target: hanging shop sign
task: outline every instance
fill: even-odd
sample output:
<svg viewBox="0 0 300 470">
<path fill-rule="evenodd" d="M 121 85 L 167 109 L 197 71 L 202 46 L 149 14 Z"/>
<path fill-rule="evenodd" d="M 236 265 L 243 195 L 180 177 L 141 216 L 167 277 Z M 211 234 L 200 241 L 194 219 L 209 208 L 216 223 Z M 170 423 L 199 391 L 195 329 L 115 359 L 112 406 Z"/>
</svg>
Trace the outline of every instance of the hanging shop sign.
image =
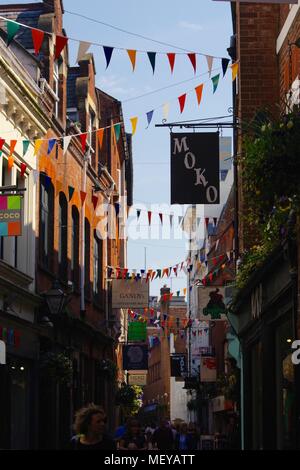
<svg viewBox="0 0 300 470">
<path fill-rule="evenodd" d="M 202 356 L 200 360 L 200 381 L 203 382 L 216 382 L 217 375 L 216 366 L 216 358 L 214 357 L 204 357 Z"/>
<path fill-rule="evenodd" d="M 187 374 L 187 359 L 185 354 L 172 354 L 170 358 L 171 370 L 171 377 L 185 377 Z"/>
<path fill-rule="evenodd" d="M 149 283 L 138 281 L 132 283 L 122 279 L 116 279 L 112 281 L 112 308 L 145 308 L 149 306 Z"/>
<path fill-rule="evenodd" d="M 128 383 L 129 385 L 146 386 L 147 384 L 147 374 L 129 374 L 128 379 Z"/>
<path fill-rule="evenodd" d="M 171 133 L 171 204 L 219 204 L 220 200 L 220 162 L 219 133 Z"/>
<path fill-rule="evenodd" d="M 199 302 L 200 320 L 208 321 L 209 320 L 213 321 L 220 320 L 224 321 L 227 320 L 226 311 L 226 307 L 224 303 L 224 287 L 215 287 L 211 288 L 207 287 L 198 291 L 199 293 Z"/>
<path fill-rule="evenodd" d="M 0 195 L 0 237 L 22 236 L 22 224 L 21 203 L 22 195 Z"/>
<path fill-rule="evenodd" d="M 130 322 L 128 325 L 128 342 L 143 342 L 147 340 L 147 323 L 145 322 L 141 322 L 133 321 L 135 322 Z"/>
<path fill-rule="evenodd" d="M 0 340 L 0 363 L 1 365 L 5 365 L 6 363 L 6 345 L 4 341 Z"/>
<path fill-rule="evenodd" d="M 133 370 L 148 370 L 148 349 L 146 345 L 125 345 L 123 348 L 123 369 L 128 371 Z"/>
</svg>

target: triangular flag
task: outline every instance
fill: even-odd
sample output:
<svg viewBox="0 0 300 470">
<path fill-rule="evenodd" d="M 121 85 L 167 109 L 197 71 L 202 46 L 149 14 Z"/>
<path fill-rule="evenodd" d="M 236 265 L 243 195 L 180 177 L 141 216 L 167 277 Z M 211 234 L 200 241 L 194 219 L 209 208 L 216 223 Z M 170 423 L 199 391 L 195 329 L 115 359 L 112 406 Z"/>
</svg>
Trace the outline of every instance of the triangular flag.
<svg viewBox="0 0 300 470">
<path fill-rule="evenodd" d="M 173 270 L 177 278 L 177 270 L 178 268 L 177 267 L 173 267 Z"/>
<path fill-rule="evenodd" d="M 156 279 L 159 278 L 161 278 L 161 269 L 157 269 L 157 272 Z"/>
<path fill-rule="evenodd" d="M 189 53 L 188 56 L 192 64 L 194 71 L 195 74 L 196 72 L 196 54 L 194 53 Z"/>
<path fill-rule="evenodd" d="M 175 59 L 176 55 L 175 53 L 169 53 L 167 54 L 171 70 L 171 73 L 173 73 L 175 63 Z"/>
<path fill-rule="evenodd" d="M 137 209 L 137 220 L 138 222 L 141 212 L 141 210 Z"/>
<path fill-rule="evenodd" d="M 26 140 L 24 140 L 23 143 L 23 157 L 24 157 L 28 150 L 30 143 L 30 141 Z M 1 147 L 0 149 L 1 151 Z"/>
<path fill-rule="evenodd" d="M 201 217 L 197 217 L 197 224 L 198 228 L 201 222 Z M 196 256 L 198 256 L 197 254 Z"/>
<path fill-rule="evenodd" d="M 63 152 L 64 156 L 67 151 L 69 146 L 72 139 L 72 136 L 67 136 L 63 138 Z"/>
<path fill-rule="evenodd" d="M 217 225 L 217 217 L 215 217 L 213 218 L 214 224 L 215 228 Z"/>
<path fill-rule="evenodd" d="M 103 143 L 104 133 L 104 129 L 99 129 L 97 132 L 97 136 L 100 148 L 101 150 Z"/>
<path fill-rule="evenodd" d="M 13 155 L 17 142 L 17 140 L 11 140 L 10 143 L 10 148 L 9 155 Z"/>
<path fill-rule="evenodd" d="M 147 52 L 148 57 L 150 61 L 153 71 L 154 74 L 155 68 L 156 56 L 156 52 Z"/>
<path fill-rule="evenodd" d="M 92 195 L 92 202 L 94 209 L 95 211 L 98 203 L 98 196 L 94 195 Z"/>
<path fill-rule="evenodd" d="M 163 106 L 163 119 L 167 120 L 170 108 L 170 104 L 169 103 L 165 103 Z"/>
<path fill-rule="evenodd" d="M 217 89 L 219 83 L 220 75 L 220 74 L 217 75 L 211 78 L 213 85 L 213 93 L 215 93 Z"/>
<path fill-rule="evenodd" d="M 87 139 L 88 134 L 87 133 L 83 133 L 79 136 L 80 138 L 83 152 L 85 152 Z"/>
<path fill-rule="evenodd" d="M 118 142 L 119 140 L 121 129 L 121 125 L 120 123 L 115 125 L 114 124 L 114 129 L 116 141 Z"/>
<path fill-rule="evenodd" d="M 20 29 L 20 25 L 12 21 L 7 20 L 6 22 L 7 28 L 7 45 L 9 45 L 19 30 Z"/>
<path fill-rule="evenodd" d="M 237 62 L 232 65 L 231 64 L 232 74 L 232 80 L 233 82 L 236 78 L 239 70 L 239 63 Z"/>
<path fill-rule="evenodd" d="M 83 205 L 85 201 L 87 194 L 86 192 L 80 191 L 80 197 L 82 204 Z"/>
<path fill-rule="evenodd" d="M 21 163 L 21 177 L 24 177 L 27 166 L 25 163 Z"/>
<path fill-rule="evenodd" d="M 187 290 L 187 288 L 184 288 L 183 290 L 184 296 L 186 296 Z"/>
<path fill-rule="evenodd" d="M 224 58 L 222 58 L 222 63 L 223 77 L 224 77 L 227 71 L 228 66 L 230 61 L 230 59 Z"/>
<path fill-rule="evenodd" d="M 152 110 L 146 113 L 148 124 L 147 128 L 149 127 L 153 117 L 154 111 L 155 110 Z"/>
<path fill-rule="evenodd" d="M 57 60 L 59 58 L 62 51 L 66 45 L 68 41 L 68 38 L 64 36 L 62 36 L 56 35 L 55 52 L 55 60 Z"/>
<path fill-rule="evenodd" d="M 195 88 L 195 90 L 196 92 L 198 105 L 200 105 L 202 98 L 204 84 L 201 84 Z"/>
<path fill-rule="evenodd" d="M 78 49 L 77 59 L 77 63 L 79 63 L 83 58 L 88 51 L 91 45 L 91 43 L 83 41 L 80 41 Z"/>
<path fill-rule="evenodd" d="M 2 150 L 5 143 L 5 139 L 0 139 L 0 153 L 2 153 Z"/>
<path fill-rule="evenodd" d="M 151 280 L 152 282 L 156 274 L 156 271 L 153 271 L 151 275 Z"/>
<path fill-rule="evenodd" d="M 186 100 L 186 94 L 184 94 L 179 97 L 178 98 L 179 103 L 180 107 L 180 112 L 182 113 L 184 109 Z"/>
<path fill-rule="evenodd" d="M 75 188 L 70 186 L 68 186 L 69 198 L 69 202 L 71 201 L 74 193 Z"/>
<path fill-rule="evenodd" d="M 45 34 L 44 31 L 38 30 L 33 28 L 32 30 L 31 28 L 32 37 L 35 53 L 38 57 L 43 41 L 44 37 Z"/>
<path fill-rule="evenodd" d="M 136 52 L 138 51 L 134 50 L 127 50 L 128 55 L 130 59 L 132 65 L 133 71 L 135 70 L 136 60 Z"/>
<path fill-rule="evenodd" d="M 150 211 L 148 211 L 148 217 L 149 225 L 151 225 L 152 212 Z"/>
<path fill-rule="evenodd" d="M 43 141 L 42 139 L 37 139 L 35 142 L 34 156 L 35 155 L 37 155 L 42 145 Z"/>
<path fill-rule="evenodd" d="M 56 139 L 50 139 L 48 142 L 48 146 L 47 155 L 51 155 L 50 154 L 52 151 L 56 143 Z"/>
<path fill-rule="evenodd" d="M 211 75 L 211 74 L 213 63 L 213 59 L 215 59 L 211 56 L 208 56 L 207 54 L 206 58 L 208 66 L 209 74 L 209 78 Z"/>
<path fill-rule="evenodd" d="M 138 119 L 138 117 L 134 117 L 130 119 L 132 127 L 132 136 L 134 136 L 134 133 L 135 135 Z"/>
<path fill-rule="evenodd" d="M 8 158 L 8 170 L 11 171 L 14 164 L 14 158 L 11 154 Z"/>
<path fill-rule="evenodd" d="M 105 55 L 107 66 L 106 64 L 106 69 L 107 69 L 110 63 L 113 51 L 114 48 L 112 47 L 107 46 L 103 46 L 103 50 Z"/>
<path fill-rule="evenodd" d="M 159 213 L 159 217 L 161 222 L 162 225 L 163 223 L 163 214 L 161 213 Z"/>
</svg>

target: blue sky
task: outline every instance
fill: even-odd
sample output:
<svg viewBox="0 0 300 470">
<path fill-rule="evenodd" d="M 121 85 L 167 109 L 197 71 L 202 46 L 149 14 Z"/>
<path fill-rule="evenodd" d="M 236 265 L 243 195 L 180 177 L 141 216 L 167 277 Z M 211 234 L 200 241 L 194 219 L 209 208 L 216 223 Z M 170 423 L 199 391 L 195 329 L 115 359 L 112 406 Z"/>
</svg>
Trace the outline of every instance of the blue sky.
<svg viewBox="0 0 300 470">
<path fill-rule="evenodd" d="M 150 203 L 161 203 L 166 205 L 164 209 L 156 212 L 172 213 L 170 203 L 170 146 L 169 129 L 154 128 L 163 118 L 161 109 L 155 110 L 151 126 L 147 129 L 146 113 L 170 101 L 169 121 L 176 121 L 226 115 L 231 104 L 231 80 L 230 71 L 220 82 L 217 92 L 213 95 L 211 82 L 205 84 L 202 103 L 197 107 L 194 87 L 210 79 L 207 74 L 195 79 L 194 71 L 187 57 L 183 55 L 176 59 L 174 71 L 172 76 L 166 56 L 160 55 L 156 57 L 156 70 L 154 76 L 146 54 L 137 54 L 136 69 L 134 74 L 126 51 L 114 51 L 110 65 L 107 70 L 102 48 L 93 46 L 90 51 L 94 53 L 97 74 L 96 85 L 122 102 L 127 132 L 131 132 L 130 117 L 139 116 L 136 134 L 133 138 L 134 184 L 134 201 L 137 207 L 141 203 L 151 211 Z M 148 2 L 136 0 L 105 2 L 90 0 L 79 2 L 64 0 L 64 6 L 66 10 L 84 15 L 116 26 L 123 29 L 192 51 L 223 57 L 227 57 L 227 50 L 232 32 L 230 6 L 229 2 L 214 2 L 210 0 L 190 0 L 186 2 L 179 0 L 152 0 Z M 182 52 L 177 49 L 132 36 L 65 12 L 64 26 L 68 36 L 120 48 L 162 52 Z M 185 259 L 187 247 L 184 239 L 153 240 L 149 237 L 142 240 L 128 241 L 128 267 L 132 269 L 144 269 L 145 247 L 147 256 L 147 268 L 162 268 L 172 266 Z M 156 281 L 151 284 L 151 295 L 157 295 L 162 284 L 168 284 L 174 292 L 186 286 L 186 277 L 182 274 L 179 279 Z M 77 55 L 78 43 L 69 41 L 70 65 L 74 65 Z M 188 91 L 184 113 L 180 116 L 177 97 Z M 198 59 L 197 76 L 208 71 L 205 57 Z M 187 80 L 187 82 L 138 99 L 133 98 L 171 85 Z M 153 230 L 159 230 L 159 215 L 153 215 Z M 147 230 L 147 215 L 142 213 L 141 220 L 142 230 Z M 220 72 L 220 61 L 216 61 L 212 68 L 217 69 L 212 76 Z M 224 135 L 229 135 L 228 131 L 224 131 Z M 6 1 L 12 4 L 18 2 Z"/>
</svg>

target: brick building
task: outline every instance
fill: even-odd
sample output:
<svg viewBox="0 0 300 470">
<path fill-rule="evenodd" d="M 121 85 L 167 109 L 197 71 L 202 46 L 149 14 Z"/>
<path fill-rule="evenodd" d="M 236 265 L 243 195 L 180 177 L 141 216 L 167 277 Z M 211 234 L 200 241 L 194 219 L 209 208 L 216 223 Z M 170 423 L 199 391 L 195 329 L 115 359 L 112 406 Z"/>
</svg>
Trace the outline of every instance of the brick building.
<svg viewBox="0 0 300 470">
<path fill-rule="evenodd" d="M 49 155 L 47 141 L 42 144 L 36 159 L 39 178 L 34 189 L 35 201 L 34 227 L 35 247 L 30 252 L 34 265 L 35 281 L 34 318 L 28 328 L 35 332 L 35 356 L 31 358 L 33 371 L 29 380 L 32 384 L 28 389 L 28 404 L 23 421 L 27 423 L 28 443 L 17 443 L 11 438 L 15 410 L 4 401 L 6 427 L 1 434 L 1 447 L 6 448 L 61 448 L 70 438 L 74 411 L 87 403 L 94 402 L 103 406 L 107 412 L 109 428 L 113 429 L 117 419 L 115 407 L 110 406 L 115 390 L 114 370 L 121 362 L 119 340 L 125 316 L 122 311 L 112 311 L 110 304 L 110 290 L 106 278 L 106 265 L 126 266 L 126 241 L 122 235 L 127 214 L 127 199 L 132 204 L 132 165 L 130 136 L 125 134 L 121 104 L 95 87 L 95 66 L 92 54 L 86 54 L 76 67 L 69 67 L 68 48 L 64 48 L 57 61 L 54 57 L 53 35 L 45 36 L 38 60 L 34 56 L 30 29 L 21 28 L 9 48 L 15 55 L 14 62 L 21 61 L 36 90 L 36 101 L 40 108 L 39 126 L 31 125 L 24 135 L 33 141 L 39 138 L 55 139 L 56 144 Z M 63 28 L 63 3 L 59 0 L 31 4 L 1 5 L 0 15 L 57 35 L 65 35 Z M 66 384 L 56 375 L 54 379 L 49 374 L 37 373 L 42 363 L 50 368 L 49 357 L 58 362 L 63 356 L 72 366 L 72 379 Z M 46 308 L 45 295 L 52 287 L 68 294 L 68 303 L 58 317 Z M 105 238 L 102 221 L 104 204 L 121 205 L 118 213 L 109 209 L 108 224 L 116 236 L 112 239 Z M 95 130 L 105 126 L 104 142 L 101 148 Z M 84 152 L 79 137 L 80 133 L 88 133 Z M 67 148 L 63 148 L 62 137 L 73 136 Z M 120 123 L 121 133 L 117 142 L 114 123 Z M 3 21 L 1 33 L 6 38 L 6 29 Z M 7 388 L 11 380 L 7 376 Z"/>
</svg>

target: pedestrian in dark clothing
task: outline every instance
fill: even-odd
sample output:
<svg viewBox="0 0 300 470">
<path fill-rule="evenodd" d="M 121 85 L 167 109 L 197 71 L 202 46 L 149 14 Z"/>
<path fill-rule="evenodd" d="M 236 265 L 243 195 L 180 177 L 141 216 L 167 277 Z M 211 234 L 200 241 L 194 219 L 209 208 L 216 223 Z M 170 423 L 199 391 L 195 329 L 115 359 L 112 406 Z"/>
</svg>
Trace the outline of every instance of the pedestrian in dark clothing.
<svg viewBox="0 0 300 470">
<path fill-rule="evenodd" d="M 153 434 L 152 441 L 153 445 L 157 447 L 160 450 L 173 450 L 174 448 L 174 440 L 173 433 L 169 425 L 168 421 L 164 420 L 163 420 L 158 428 L 157 428 Z"/>
<path fill-rule="evenodd" d="M 180 429 L 181 430 L 177 433 L 175 441 L 175 449 L 178 450 L 188 450 L 188 437 L 187 430 L 188 432 L 188 427 L 186 423 L 182 423 Z"/>
<path fill-rule="evenodd" d="M 126 432 L 122 438 L 121 438 L 119 446 L 119 450 L 147 450 L 147 447 L 144 435 L 141 431 L 139 422 L 135 419 L 132 419 L 128 424 L 128 428 Z"/>
<path fill-rule="evenodd" d="M 106 415 L 102 407 L 91 404 L 81 409 L 76 413 L 74 427 L 76 434 L 71 440 L 70 447 L 71 450 L 115 450 L 116 446 L 115 442 L 105 432 Z"/>
</svg>

